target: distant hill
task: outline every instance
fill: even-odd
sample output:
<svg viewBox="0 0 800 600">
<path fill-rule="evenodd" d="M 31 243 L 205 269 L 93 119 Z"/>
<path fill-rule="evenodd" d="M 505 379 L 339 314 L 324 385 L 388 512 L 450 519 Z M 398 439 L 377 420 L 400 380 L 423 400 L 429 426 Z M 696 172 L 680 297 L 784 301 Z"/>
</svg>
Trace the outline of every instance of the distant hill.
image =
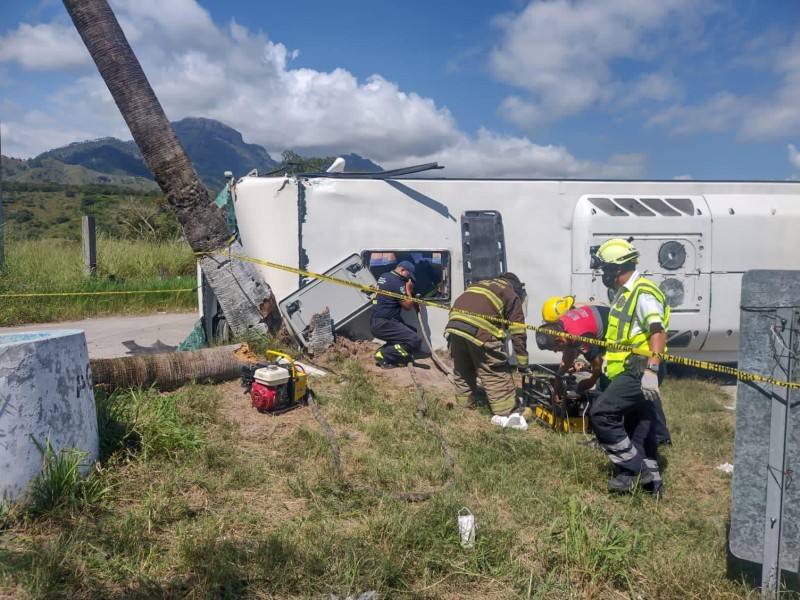
<svg viewBox="0 0 800 600">
<path fill-rule="evenodd" d="M 345 161 L 345 172 L 378 172 L 383 170 L 383 168 L 372 161 L 364 158 L 356 154 L 351 153 L 349 154 L 344 154 L 340 155 Z"/>
<path fill-rule="evenodd" d="M 47 151 L 32 159 L 18 159 L 2 156 L 2 180 L 26 183 L 53 183 L 67 185 L 110 184 L 144 191 L 158 189 L 133 140 L 123 141 L 111 137 L 72 143 L 63 147 Z M 260 174 L 274 169 L 279 165 L 261 145 L 245 143 L 240 132 L 220 122 L 211 119 L 191 117 L 172 123 L 177 135 L 187 152 L 201 180 L 212 192 L 221 189 L 225 183 L 224 172 L 231 171 L 236 176 L 242 176 L 256 168 Z M 347 172 L 369 172 L 383 170 L 378 165 L 355 154 L 344 155 Z"/>
<path fill-rule="evenodd" d="M 0 161 L 2 168 L 2 179 L 7 182 L 42 184 L 41 183 L 84 186 L 96 184 L 104 184 L 133 189 L 139 191 L 146 191 L 157 190 L 158 186 L 152 178 L 128 174 L 115 174 L 97 171 L 78 164 L 71 164 L 45 155 L 28 160 L 10 158 L 4 156 L 0 157 Z M 125 173 L 119 169 L 114 169 L 114 173 Z"/>
<path fill-rule="evenodd" d="M 225 185 L 224 171 L 231 171 L 236 176 L 243 176 L 255 168 L 260 172 L 270 171 L 279 164 L 272 159 L 265 149 L 259 145 L 245 143 L 240 132 L 218 121 L 204 118 L 186 118 L 172 124 L 175 130 L 204 184 L 212 190 L 220 189 Z"/>
<path fill-rule="evenodd" d="M 49 159 L 59 161 L 68 165 L 81 166 L 92 171 L 112 175 L 123 175 L 151 179 L 151 174 L 143 160 L 138 148 L 133 141 L 122 141 L 115 138 L 108 137 L 85 142 L 76 142 L 60 148 L 48 151 L 39 155 L 33 160 L 39 162 Z"/>
</svg>

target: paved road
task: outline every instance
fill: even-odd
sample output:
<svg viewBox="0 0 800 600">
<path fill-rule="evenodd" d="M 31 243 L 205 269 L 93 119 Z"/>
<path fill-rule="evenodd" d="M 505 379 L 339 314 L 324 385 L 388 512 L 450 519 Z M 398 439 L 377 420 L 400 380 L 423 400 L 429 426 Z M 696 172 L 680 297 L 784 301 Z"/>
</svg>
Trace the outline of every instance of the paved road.
<svg viewBox="0 0 800 600">
<path fill-rule="evenodd" d="M 172 351 L 188 336 L 199 317 L 196 311 L 186 313 L 162 313 L 144 316 L 119 316 L 99 318 L 92 318 L 76 321 L 41 324 L 33 324 L 17 327 L 0 327 L 0 334 L 75 329 L 84 330 L 90 358 L 106 358 Z"/>
</svg>

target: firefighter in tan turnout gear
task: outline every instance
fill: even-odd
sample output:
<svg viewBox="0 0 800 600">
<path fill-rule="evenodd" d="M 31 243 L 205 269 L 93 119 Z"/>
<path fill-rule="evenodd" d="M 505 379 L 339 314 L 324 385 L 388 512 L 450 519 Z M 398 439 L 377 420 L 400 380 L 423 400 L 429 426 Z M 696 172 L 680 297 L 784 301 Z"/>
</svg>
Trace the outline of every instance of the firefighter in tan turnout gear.
<svg viewBox="0 0 800 600">
<path fill-rule="evenodd" d="M 527 333 L 525 328 L 522 299 L 525 295 L 524 286 L 514 273 L 505 273 L 498 278 L 476 282 L 469 286 L 466 291 L 455 300 L 445 331 L 454 364 L 454 379 L 457 405 L 464 408 L 471 408 L 475 406 L 479 397 L 477 379 L 482 383 L 493 414 L 503 416 L 511 414 L 516 404 L 516 389 L 504 344 L 507 333 L 511 335 L 519 370 L 528 371 Z M 508 328 L 483 317 L 499 318 L 516 323 Z"/>
</svg>

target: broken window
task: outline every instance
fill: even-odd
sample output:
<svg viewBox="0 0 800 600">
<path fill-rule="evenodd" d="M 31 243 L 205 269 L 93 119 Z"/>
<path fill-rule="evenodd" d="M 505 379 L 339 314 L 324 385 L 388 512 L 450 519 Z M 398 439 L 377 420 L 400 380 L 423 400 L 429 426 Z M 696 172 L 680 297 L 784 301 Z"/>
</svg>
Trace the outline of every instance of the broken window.
<svg viewBox="0 0 800 600">
<path fill-rule="evenodd" d="M 385 249 L 381 250 L 365 250 L 362 254 L 363 261 L 377 280 L 382 274 L 395 268 L 399 262 L 408 261 L 414 264 L 416 282 L 414 288 L 414 292 L 429 300 L 450 300 L 450 252 L 446 250 L 402 250 Z"/>
</svg>

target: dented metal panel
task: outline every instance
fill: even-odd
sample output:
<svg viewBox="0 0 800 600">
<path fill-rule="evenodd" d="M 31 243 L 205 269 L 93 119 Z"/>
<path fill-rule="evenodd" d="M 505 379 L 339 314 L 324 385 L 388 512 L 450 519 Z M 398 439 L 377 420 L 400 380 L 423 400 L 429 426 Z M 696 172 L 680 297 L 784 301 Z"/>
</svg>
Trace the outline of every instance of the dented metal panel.
<svg viewBox="0 0 800 600">
<path fill-rule="evenodd" d="M 370 309 L 372 300 L 371 294 L 356 288 L 320 279 L 315 279 L 303 287 L 292 293 L 280 302 L 279 306 L 287 324 L 304 347 L 308 346 L 310 339 L 310 325 L 314 316 L 328 308 L 334 329 L 342 327 Z M 324 272 L 323 275 L 363 286 L 375 286 L 377 282 L 369 270 L 364 266 L 360 255 L 353 254 L 330 269 Z"/>
</svg>

